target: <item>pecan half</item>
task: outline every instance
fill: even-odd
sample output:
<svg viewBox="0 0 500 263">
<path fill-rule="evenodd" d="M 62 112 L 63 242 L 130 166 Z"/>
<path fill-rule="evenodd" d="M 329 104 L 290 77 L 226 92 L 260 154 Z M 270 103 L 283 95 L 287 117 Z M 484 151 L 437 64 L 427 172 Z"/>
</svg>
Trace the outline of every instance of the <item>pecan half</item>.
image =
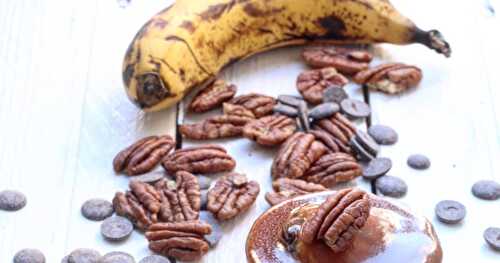
<svg viewBox="0 0 500 263">
<path fill-rule="evenodd" d="M 279 145 L 294 133 L 296 129 L 296 121 L 293 119 L 283 115 L 269 115 L 256 120 L 251 121 L 244 126 L 243 132 L 243 136 L 251 140 L 253 140 L 262 145 L 269 146 Z"/>
<path fill-rule="evenodd" d="M 199 123 L 189 124 L 184 124 L 179 127 L 180 133 L 186 138 L 197 140 L 202 140 L 222 138 L 234 137 L 242 135 L 244 125 L 248 123 L 251 119 L 251 118 L 232 115 L 221 115 L 209 118 Z"/>
<path fill-rule="evenodd" d="M 208 198 L 207 209 L 214 214 L 215 217 L 220 220 L 228 220 L 233 218 L 247 210 L 255 201 L 260 191 L 259 184 L 255 181 L 248 181 L 244 174 L 231 173 L 220 178 L 216 183 L 214 187 L 209 190 L 207 198 Z"/>
<path fill-rule="evenodd" d="M 238 109 L 238 111 L 246 116 L 251 116 L 252 113 L 255 118 L 259 118 L 268 115 L 272 114 L 273 108 L 277 102 L 273 97 L 255 93 L 250 93 L 250 94 L 238 96 L 234 98 L 228 102 L 223 105 L 225 114 L 231 114 L 232 111 L 235 115 L 235 109 Z M 233 107 L 235 106 L 241 106 L 239 107 Z"/>
<path fill-rule="evenodd" d="M 235 160 L 229 155 L 228 155 L 226 150 L 222 146 L 208 144 L 206 145 L 181 149 L 175 151 L 166 157 L 162 163 L 163 166 L 166 171 L 172 174 L 178 171 L 186 171 L 192 173 L 214 173 L 227 171 L 231 171 L 236 165 Z"/>
<path fill-rule="evenodd" d="M 151 171 L 161 160 L 165 156 L 174 148 L 175 144 L 174 140 L 168 134 L 163 136 L 150 136 L 139 140 L 117 154 L 113 161 L 113 167 L 116 173 L 124 171 L 128 175 L 136 175 L 145 173 Z"/>
<path fill-rule="evenodd" d="M 353 235 L 363 227 L 368 218 L 371 206 L 370 202 L 366 193 L 357 189 L 344 189 L 327 198 L 325 202 L 321 204 L 314 216 L 305 222 L 300 233 L 299 238 L 306 243 L 311 243 L 316 239 L 322 240 L 335 252 L 341 252 L 346 250 L 351 244 Z"/>
<path fill-rule="evenodd" d="M 155 184 L 155 187 L 161 195 L 161 203 L 158 218 L 160 222 L 175 222 L 195 220 L 198 219 L 201 202 L 200 188 L 196 177 L 188 172 L 180 171 L 176 173 L 176 182 L 170 181 L 166 179 L 163 179 Z"/>
<path fill-rule="evenodd" d="M 348 79 L 341 74 L 333 67 L 326 68 L 310 70 L 306 71 L 300 74 L 297 79 L 297 88 L 306 101 L 312 104 L 318 104 L 322 102 L 323 97 L 323 93 L 326 88 L 333 86 L 341 88 L 348 83 Z"/>
<path fill-rule="evenodd" d="M 161 196 L 155 188 L 149 184 L 136 181 L 131 181 L 129 184 L 130 190 L 125 193 L 120 192 L 116 193 L 113 202 L 114 209 L 118 215 L 126 217 L 134 223 L 139 229 L 144 230 L 151 224 L 158 221 L 158 213 L 161 207 Z"/>
<path fill-rule="evenodd" d="M 348 154 L 338 152 L 340 153 L 333 153 L 324 155 L 311 166 L 304 176 L 304 179 L 310 182 L 320 184 L 326 187 L 332 187 L 340 183 L 349 181 L 361 175 L 363 170 L 354 157 Z"/>
<path fill-rule="evenodd" d="M 422 78 L 422 72 L 418 67 L 399 63 L 386 63 L 360 72 L 355 75 L 353 80 L 357 83 L 362 84 L 366 84 L 370 88 L 391 94 L 396 94 L 418 85 Z"/>
<path fill-rule="evenodd" d="M 149 242 L 149 247 L 153 252 L 182 261 L 193 261 L 201 259 L 208 251 L 209 245 L 207 241 L 205 241 L 204 236 L 210 234 L 212 230 L 211 226 L 207 223 L 199 221 L 190 221 L 186 222 L 166 223 L 158 223 L 151 225 L 145 234 L 146 237 Z"/>
<path fill-rule="evenodd" d="M 236 85 L 226 83 L 223 79 L 217 79 L 207 87 L 202 90 L 194 97 L 189 106 L 189 110 L 193 112 L 199 113 L 208 111 L 213 109 L 222 105 L 222 103 L 229 100 L 235 96 L 236 92 Z"/>
<path fill-rule="evenodd" d="M 321 185 L 313 183 L 309 183 L 305 181 L 297 179 L 279 178 L 272 183 L 272 185 L 274 192 L 270 192 L 266 193 L 265 198 L 268 203 L 273 206 L 294 197 L 306 194 L 315 192 L 319 192 L 329 190 Z"/>
<path fill-rule="evenodd" d="M 327 146 L 329 152 L 340 152 L 351 153 L 350 143 L 350 139 L 355 135 L 356 129 L 355 125 L 348 119 L 340 113 L 335 113 L 334 115 L 328 118 L 322 119 L 314 123 L 313 129 L 320 132 L 312 132 L 317 139 Z"/>
<path fill-rule="evenodd" d="M 304 49 L 302 55 L 307 65 L 315 68 L 334 67 L 341 73 L 351 75 L 368 68 L 369 64 L 373 58 L 372 54 L 366 50 L 336 47 L 312 47 Z"/>
<path fill-rule="evenodd" d="M 302 132 L 298 132 L 288 138 L 286 142 L 282 144 L 273 162 L 271 172 L 274 179 L 283 177 L 292 178 L 298 178 L 302 176 L 316 160 L 318 160 L 326 151 L 326 147 L 320 142 L 316 141 L 314 136 L 311 134 L 307 134 Z"/>
</svg>

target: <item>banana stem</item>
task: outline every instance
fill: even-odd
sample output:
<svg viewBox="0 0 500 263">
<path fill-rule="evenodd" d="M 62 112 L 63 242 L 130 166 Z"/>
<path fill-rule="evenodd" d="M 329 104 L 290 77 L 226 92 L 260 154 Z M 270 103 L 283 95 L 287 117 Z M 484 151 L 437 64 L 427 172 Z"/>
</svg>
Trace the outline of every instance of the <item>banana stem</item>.
<svg viewBox="0 0 500 263">
<path fill-rule="evenodd" d="M 414 38 L 415 42 L 420 43 L 434 50 L 438 53 L 442 54 L 447 57 L 450 57 L 451 53 L 451 49 L 449 44 L 438 30 L 423 31 L 423 30 L 418 29 L 416 30 Z"/>
</svg>

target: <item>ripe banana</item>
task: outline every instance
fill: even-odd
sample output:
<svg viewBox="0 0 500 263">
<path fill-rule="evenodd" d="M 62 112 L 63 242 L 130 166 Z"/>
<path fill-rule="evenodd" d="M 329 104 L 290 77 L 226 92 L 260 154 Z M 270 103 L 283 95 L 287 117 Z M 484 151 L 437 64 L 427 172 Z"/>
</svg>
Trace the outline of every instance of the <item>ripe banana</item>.
<svg viewBox="0 0 500 263">
<path fill-rule="evenodd" d="M 384 42 L 398 44 L 421 43 L 449 57 L 451 51 L 448 44 L 436 30 L 422 31 L 410 20 L 402 15 L 386 0 L 200 0 L 178 0 L 175 4 L 160 12 L 147 22 L 137 34 L 128 48 L 123 65 L 123 78 L 128 96 L 137 105 L 145 111 L 155 111 L 172 106 L 184 97 L 188 91 L 211 80 L 225 67 L 239 60 L 260 52 L 280 47 L 315 42 L 338 44 L 371 43 L 379 43 Z"/>
</svg>

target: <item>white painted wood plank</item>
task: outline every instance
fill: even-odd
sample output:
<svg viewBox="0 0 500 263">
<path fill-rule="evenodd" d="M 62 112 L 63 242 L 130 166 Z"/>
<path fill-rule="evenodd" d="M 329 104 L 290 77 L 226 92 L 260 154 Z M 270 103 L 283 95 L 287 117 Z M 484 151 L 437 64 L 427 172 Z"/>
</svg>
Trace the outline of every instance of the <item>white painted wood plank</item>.
<svg viewBox="0 0 500 263">
<path fill-rule="evenodd" d="M 0 21 L 2 36 L 0 51 L 1 62 L 0 67 L 1 94 L 0 99 L 0 119 L 2 126 L 0 133 L 0 188 L 17 188 L 28 196 L 28 205 L 21 211 L 14 213 L 0 212 L 0 262 L 11 262 L 14 253 L 23 248 L 30 247 L 38 248 L 45 252 L 50 263 L 55 261 L 65 246 L 66 230 L 68 225 L 67 216 L 75 169 L 83 96 L 86 86 L 86 70 L 88 66 L 88 43 L 91 38 L 92 16 L 87 15 L 95 12 L 94 1 L 81 2 L 73 1 L 6 1 L 0 2 Z"/>
<path fill-rule="evenodd" d="M 217 143 L 225 147 L 228 151 L 237 161 L 235 172 L 245 173 L 250 178 L 260 183 L 261 191 L 256 202 L 249 211 L 228 222 L 223 223 L 224 234 L 217 247 L 212 249 L 200 262 L 243 262 L 245 257 L 245 243 L 248 232 L 256 219 L 269 208 L 264 196 L 266 192 L 272 190 L 270 171 L 273 159 L 279 147 L 271 148 L 260 146 L 245 138 L 202 141 L 183 140 L 184 147 L 211 142 Z M 251 92 L 255 92 L 276 97 L 281 94 L 299 95 L 296 86 L 296 78 L 300 73 L 308 68 L 303 62 L 300 54 L 302 49 L 301 47 L 283 49 L 258 55 L 249 59 L 238 63 L 229 68 L 221 74 L 222 78 L 237 85 L 238 89 L 237 95 L 247 94 Z M 204 114 L 186 114 L 185 123 L 191 123 L 200 121 L 209 116 L 222 113 L 220 109 Z M 363 100 L 363 94 L 359 87 L 351 86 L 346 89 L 352 98 Z M 361 187 L 367 191 L 371 191 L 370 184 L 359 178 L 348 185 Z M 360 120 L 356 122 L 359 128 L 363 129 L 367 128 L 365 122 Z M 192 96 L 185 99 L 187 105 Z"/>
<path fill-rule="evenodd" d="M 498 220 L 500 216 L 499 203 L 479 200 L 470 193 L 472 184 L 481 179 L 492 179 L 500 181 L 498 166 L 500 132 L 496 104 L 500 101 L 492 96 L 493 85 L 491 79 L 497 79 L 496 67 L 492 62 L 498 53 L 491 44 L 482 44 L 487 39 L 491 39 L 483 21 L 481 3 L 472 1 L 454 2 L 451 9 L 448 2 L 436 1 L 420 1 L 419 6 L 432 6 L 432 8 L 415 8 L 414 3 L 402 1 L 395 1 L 398 8 L 418 23 L 430 28 L 439 28 L 451 45 L 453 50 L 452 58 L 444 59 L 419 46 L 399 47 L 383 45 L 386 55 L 384 59 L 398 61 L 418 65 L 424 71 L 424 78 L 419 88 L 400 96 L 389 96 L 373 92 L 369 95 L 374 113 L 372 122 L 392 126 L 400 134 L 400 140 L 395 146 L 383 147 L 382 154 L 393 159 L 394 167 L 390 174 L 404 179 L 409 184 L 409 192 L 401 201 L 432 220 L 442 243 L 444 254 L 444 262 L 498 262 L 499 255 L 487 246 L 482 237 L 483 231 L 490 226 L 498 226 Z M 439 222 L 434 215 L 434 206 L 443 199 L 453 199 L 464 203 L 469 211 L 464 222 L 455 226 L 449 226 Z M 422 153 L 430 157 L 432 164 L 431 168 L 425 171 L 416 171 L 406 166 L 406 158 L 412 153 Z M 491 24 L 489 29 L 495 28 Z"/>
</svg>

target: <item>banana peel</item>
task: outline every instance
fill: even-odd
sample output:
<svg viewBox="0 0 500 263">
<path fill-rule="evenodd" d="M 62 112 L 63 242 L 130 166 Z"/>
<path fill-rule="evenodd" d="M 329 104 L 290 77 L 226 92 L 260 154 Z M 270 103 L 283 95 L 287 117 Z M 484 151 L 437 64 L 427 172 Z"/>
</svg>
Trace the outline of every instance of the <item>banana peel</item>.
<svg viewBox="0 0 500 263">
<path fill-rule="evenodd" d="M 178 102 L 193 88 L 213 80 L 222 69 L 240 60 L 264 51 L 286 46 L 299 45 L 311 43 L 349 44 L 388 43 L 401 45 L 415 43 L 420 43 L 448 57 L 452 53 L 449 45 L 437 30 L 424 31 L 420 29 L 410 20 L 402 15 L 386 0 L 193 0 L 181 0 L 157 14 L 146 23 L 135 36 L 126 53 L 123 65 L 123 79 L 127 95 L 133 103 L 145 111 L 156 111 L 170 107 Z"/>
</svg>

